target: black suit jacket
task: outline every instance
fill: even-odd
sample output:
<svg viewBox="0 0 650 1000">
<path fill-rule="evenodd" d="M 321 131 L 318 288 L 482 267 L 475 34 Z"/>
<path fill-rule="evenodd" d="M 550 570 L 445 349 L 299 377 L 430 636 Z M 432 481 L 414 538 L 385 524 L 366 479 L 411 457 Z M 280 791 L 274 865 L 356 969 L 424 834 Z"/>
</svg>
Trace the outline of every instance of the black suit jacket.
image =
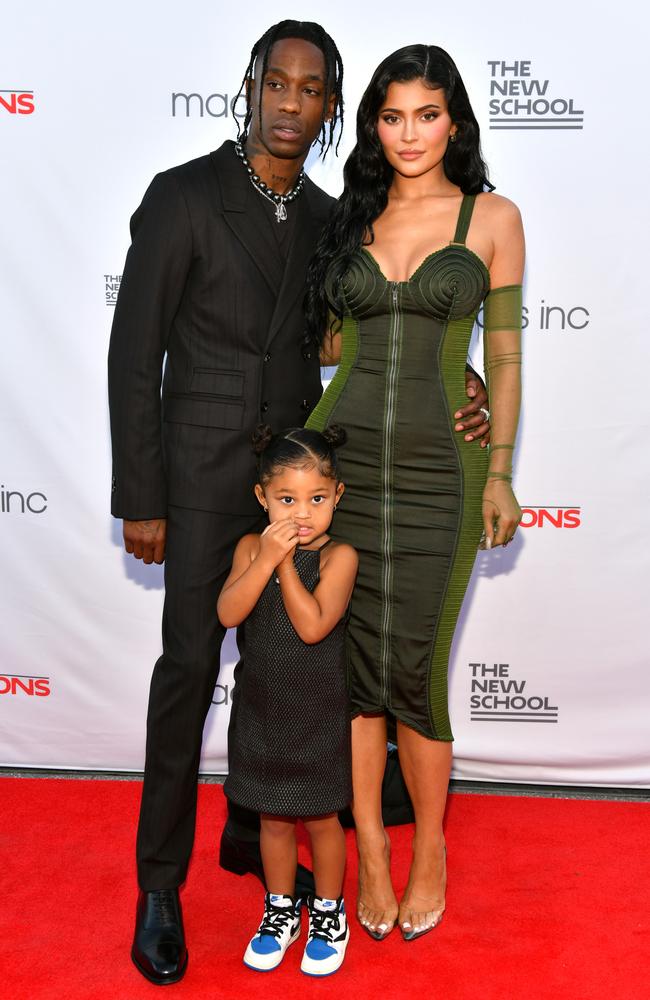
<svg viewBox="0 0 650 1000">
<path fill-rule="evenodd" d="M 285 266 L 268 226 L 260 226 L 259 195 L 253 188 L 229 141 L 221 149 L 155 176 L 131 222 L 132 243 L 127 256 L 113 322 L 109 354 L 109 396 L 113 458 L 112 514 L 133 520 L 166 516 L 168 505 L 247 515 L 260 509 L 252 493 L 256 468 L 250 444 L 253 428 L 262 420 L 276 429 L 302 425 L 322 393 L 317 352 L 304 355 L 301 342 L 304 331 L 303 300 L 307 264 L 334 201 L 307 178 L 302 194 L 288 209 L 298 213 L 292 246 Z"/>
</svg>

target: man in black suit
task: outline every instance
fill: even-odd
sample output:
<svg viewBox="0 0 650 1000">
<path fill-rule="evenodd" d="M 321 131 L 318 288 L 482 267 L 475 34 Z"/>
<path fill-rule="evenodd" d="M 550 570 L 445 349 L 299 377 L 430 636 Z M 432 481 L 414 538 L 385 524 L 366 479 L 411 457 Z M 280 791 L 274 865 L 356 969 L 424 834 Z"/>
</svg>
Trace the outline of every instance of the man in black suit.
<svg viewBox="0 0 650 1000">
<path fill-rule="evenodd" d="M 145 772 L 137 844 L 139 892 L 132 957 L 141 974 L 156 984 L 176 982 L 185 974 L 187 957 L 178 889 L 186 875 L 194 837 L 198 770 L 203 728 L 217 679 L 224 631 L 216 616 L 216 599 L 230 568 L 233 549 L 242 534 L 262 529 L 259 508 L 253 493 L 255 465 L 250 443 L 253 428 L 262 420 L 277 429 L 302 424 L 322 394 L 317 353 L 304 348 L 302 303 L 307 264 L 334 201 L 302 174 L 302 166 L 314 141 L 328 148 L 342 119 L 342 64 L 335 44 L 319 25 L 285 20 L 267 31 L 253 49 L 245 79 L 247 111 L 240 147 L 226 141 L 217 151 L 155 176 L 131 222 L 132 243 L 127 257 L 114 319 L 109 355 L 109 393 L 113 455 L 112 514 L 123 519 L 125 550 L 148 563 L 165 561 L 164 651 L 154 667 L 149 700 Z M 222 847 L 221 864 L 233 871 L 259 870 L 254 827 L 248 832 L 246 817 L 231 814 Z M 479 381 L 464 424 L 478 436 L 486 430 L 479 409 L 487 400 Z"/>
</svg>

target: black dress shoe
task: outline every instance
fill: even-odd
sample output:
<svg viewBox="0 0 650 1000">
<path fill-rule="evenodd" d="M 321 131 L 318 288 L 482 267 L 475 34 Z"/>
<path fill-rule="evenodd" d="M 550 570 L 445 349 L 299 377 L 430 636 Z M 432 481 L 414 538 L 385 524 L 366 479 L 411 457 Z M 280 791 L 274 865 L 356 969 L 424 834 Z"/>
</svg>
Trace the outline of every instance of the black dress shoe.
<svg viewBox="0 0 650 1000">
<path fill-rule="evenodd" d="M 131 956 L 134 963 L 142 975 L 157 986 L 179 982 L 185 973 L 188 961 L 178 889 L 145 892 L 140 890 L 137 904 L 135 933 Z"/>
<path fill-rule="evenodd" d="M 237 837 L 230 824 L 227 822 L 221 835 L 219 862 L 222 868 L 236 875 L 253 874 L 266 886 L 263 865 L 258 841 L 241 839 Z M 306 900 L 308 896 L 315 894 L 315 886 L 312 872 L 298 863 L 296 874 L 295 897 L 300 897 Z"/>
</svg>

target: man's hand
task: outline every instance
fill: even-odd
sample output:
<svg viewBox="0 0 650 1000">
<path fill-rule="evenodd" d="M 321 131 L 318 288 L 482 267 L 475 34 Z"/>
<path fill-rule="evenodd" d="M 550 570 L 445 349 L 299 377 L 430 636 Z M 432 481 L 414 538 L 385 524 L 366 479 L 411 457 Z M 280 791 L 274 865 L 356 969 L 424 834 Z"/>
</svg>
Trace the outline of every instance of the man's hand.
<svg viewBox="0 0 650 1000">
<path fill-rule="evenodd" d="M 484 449 L 490 442 L 490 430 L 487 391 L 482 381 L 474 372 L 467 370 L 465 374 L 466 384 L 466 394 L 472 401 L 455 412 L 454 419 L 461 422 L 455 423 L 455 431 L 460 432 L 465 432 L 464 437 L 466 441 L 480 440 L 480 446 Z"/>
<path fill-rule="evenodd" d="M 166 534 L 166 519 L 153 519 L 149 520 L 135 521 L 123 520 L 123 535 L 126 552 L 132 554 L 138 559 L 143 559 L 144 563 L 149 564 L 153 562 L 160 564 L 164 562 Z"/>
</svg>

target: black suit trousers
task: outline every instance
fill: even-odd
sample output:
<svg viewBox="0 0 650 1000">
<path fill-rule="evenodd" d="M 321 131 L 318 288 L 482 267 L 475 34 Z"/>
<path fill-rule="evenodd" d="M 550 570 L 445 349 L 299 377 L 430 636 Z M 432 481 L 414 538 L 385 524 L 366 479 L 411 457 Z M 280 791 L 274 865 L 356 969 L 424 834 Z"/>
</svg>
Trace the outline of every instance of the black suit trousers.
<svg viewBox="0 0 650 1000">
<path fill-rule="evenodd" d="M 185 879 L 194 840 L 198 776 L 203 730 L 219 673 L 220 652 L 225 630 L 216 615 L 216 601 L 231 567 L 233 551 L 243 534 L 261 530 L 266 522 L 261 516 L 243 516 L 169 507 L 165 563 L 165 597 L 162 634 L 163 652 L 155 665 L 151 683 L 148 712 L 145 771 L 137 840 L 138 882 L 144 891 L 178 887 Z"/>
</svg>

